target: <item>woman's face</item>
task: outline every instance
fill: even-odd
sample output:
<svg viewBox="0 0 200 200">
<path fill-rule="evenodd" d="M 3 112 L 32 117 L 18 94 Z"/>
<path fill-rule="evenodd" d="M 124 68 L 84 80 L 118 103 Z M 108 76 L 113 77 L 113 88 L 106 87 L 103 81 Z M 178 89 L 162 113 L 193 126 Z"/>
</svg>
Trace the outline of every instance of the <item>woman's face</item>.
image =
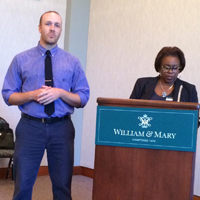
<svg viewBox="0 0 200 200">
<path fill-rule="evenodd" d="M 162 81 L 168 84 L 173 84 L 177 78 L 177 77 L 179 73 L 180 63 L 179 58 L 172 56 L 167 56 L 163 58 L 161 63 L 161 67 L 159 73 L 160 71 L 160 76 Z"/>
</svg>

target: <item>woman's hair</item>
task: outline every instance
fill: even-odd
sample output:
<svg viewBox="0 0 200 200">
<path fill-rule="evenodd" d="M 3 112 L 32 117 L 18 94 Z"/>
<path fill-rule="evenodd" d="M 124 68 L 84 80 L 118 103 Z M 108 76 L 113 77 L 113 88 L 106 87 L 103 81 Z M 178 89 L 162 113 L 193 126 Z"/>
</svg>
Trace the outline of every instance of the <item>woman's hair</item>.
<svg viewBox="0 0 200 200">
<path fill-rule="evenodd" d="M 159 52 L 157 55 L 156 59 L 155 60 L 154 67 L 155 65 L 155 69 L 158 73 L 159 72 L 161 68 L 161 64 L 164 57 L 169 56 L 177 57 L 179 59 L 180 63 L 180 70 L 178 71 L 182 72 L 185 66 L 186 61 L 185 60 L 184 53 L 177 47 L 163 47 Z"/>
</svg>

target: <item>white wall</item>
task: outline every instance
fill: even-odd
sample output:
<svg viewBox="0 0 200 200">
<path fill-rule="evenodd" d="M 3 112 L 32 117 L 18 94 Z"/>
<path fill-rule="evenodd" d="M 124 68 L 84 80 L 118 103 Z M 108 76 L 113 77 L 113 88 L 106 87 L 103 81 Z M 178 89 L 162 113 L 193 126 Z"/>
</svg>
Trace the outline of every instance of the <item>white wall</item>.
<svg viewBox="0 0 200 200">
<path fill-rule="evenodd" d="M 0 22 L 1 26 L 0 49 L 0 88 L 2 88 L 3 81 L 8 68 L 13 58 L 16 54 L 33 47 L 37 45 L 40 35 L 38 31 L 38 27 L 40 16 L 45 12 L 50 10 L 54 10 L 58 12 L 61 16 L 63 21 L 63 25 L 65 25 L 66 5 L 66 0 L 11 0 L 7 1 L 3 0 L 0 0 Z M 7 106 L 4 102 L 2 98 L 0 98 L 0 106 L 1 114 L 0 116 L 7 120 L 11 127 L 14 131 L 20 117 L 20 112 L 16 106 Z M 58 44 L 59 47 L 64 48 L 64 40 L 65 30 L 63 26 L 63 30 L 60 38 Z M 7 160 L 1 158 L 0 167 L 4 167 L 7 166 Z M 46 157 L 42 160 L 42 165 L 47 165 Z"/>
<path fill-rule="evenodd" d="M 153 76 L 157 75 L 154 69 L 154 60 L 159 50 L 164 46 L 177 46 L 182 49 L 185 54 L 187 64 L 185 69 L 180 75 L 182 79 L 196 85 L 200 95 L 200 81 L 199 77 L 200 71 L 199 67 L 200 53 L 200 11 L 200 1 L 192 0 L 127 0 L 91 0 L 89 31 L 88 49 L 87 64 L 87 74 L 91 89 L 91 96 L 89 102 L 84 111 L 83 126 L 82 149 L 81 165 L 91 168 L 94 167 L 96 108 L 97 104 L 96 101 L 97 97 L 129 98 L 131 92 L 134 84 L 137 78 L 147 76 Z M 200 150 L 198 146 L 197 156 L 195 182 L 195 194 L 200 195 L 200 157 L 199 159 Z"/>
</svg>

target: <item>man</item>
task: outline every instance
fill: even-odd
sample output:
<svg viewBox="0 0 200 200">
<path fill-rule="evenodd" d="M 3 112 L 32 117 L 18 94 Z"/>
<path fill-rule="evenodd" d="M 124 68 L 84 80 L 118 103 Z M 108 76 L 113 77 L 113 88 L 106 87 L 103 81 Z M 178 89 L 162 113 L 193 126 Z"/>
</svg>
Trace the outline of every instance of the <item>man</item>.
<svg viewBox="0 0 200 200">
<path fill-rule="evenodd" d="M 47 150 L 47 155 L 49 172 L 52 183 L 53 197 L 54 200 L 71 200 L 71 182 L 73 170 L 74 152 L 74 128 L 70 116 L 74 111 L 74 107 L 84 107 L 89 99 L 89 86 L 79 61 L 74 57 L 58 47 L 57 42 L 60 36 L 62 29 L 62 20 L 59 14 L 54 11 L 50 11 L 43 14 L 40 19 L 39 30 L 41 35 L 40 40 L 37 46 L 31 49 L 16 55 L 9 68 L 4 81 L 2 92 L 3 98 L 8 105 L 17 105 L 22 112 L 22 116 L 16 128 L 16 138 L 14 158 L 14 170 L 15 188 L 13 200 L 31 200 L 32 190 L 40 165 L 45 149 Z M 49 79 L 44 77 L 52 70 L 53 77 Z M 51 68 L 46 68 L 46 65 L 51 65 Z M 50 115 L 47 107 L 50 106 Z M 54 84 L 48 85 L 49 81 Z"/>
</svg>

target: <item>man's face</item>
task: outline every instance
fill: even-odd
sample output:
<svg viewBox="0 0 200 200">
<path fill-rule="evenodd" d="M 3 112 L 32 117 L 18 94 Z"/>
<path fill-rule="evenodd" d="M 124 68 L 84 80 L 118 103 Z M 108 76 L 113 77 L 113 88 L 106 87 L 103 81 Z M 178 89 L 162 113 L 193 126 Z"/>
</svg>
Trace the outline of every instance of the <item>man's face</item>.
<svg viewBox="0 0 200 200">
<path fill-rule="evenodd" d="M 58 14 L 54 13 L 47 13 L 43 15 L 41 23 L 39 26 L 39 31 L 41 34 L 40 40 L 40 44 L 47 49 L 50 49 L 56 46 L 62 30 L 62 20 L 60 16 Z"/>
</svg>

